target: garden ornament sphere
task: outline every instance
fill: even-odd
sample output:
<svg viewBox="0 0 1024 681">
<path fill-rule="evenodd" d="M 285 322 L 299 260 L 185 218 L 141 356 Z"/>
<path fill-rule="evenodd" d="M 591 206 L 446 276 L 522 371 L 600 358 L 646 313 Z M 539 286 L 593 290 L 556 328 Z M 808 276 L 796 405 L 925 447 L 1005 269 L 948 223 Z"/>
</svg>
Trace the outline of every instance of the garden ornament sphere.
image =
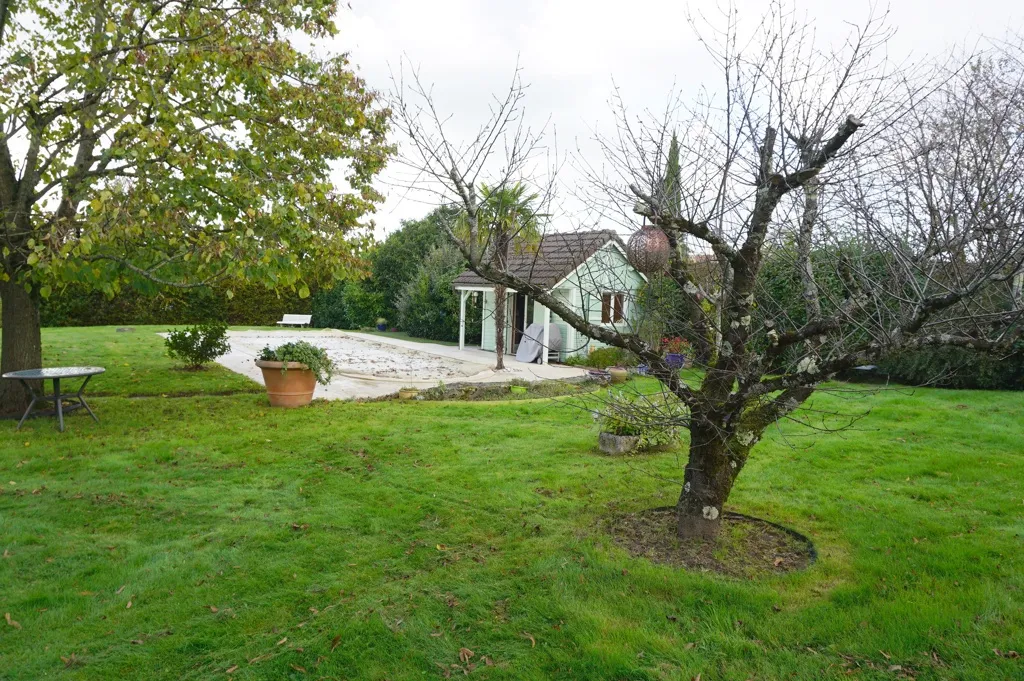
<svg viewBox="0 0 1024 681">
<path fill-rule="evenodd" d="M 668 238 L 660 228 L 652 225 L 644 225 L 632 235 L 627 244 L 627 257 L 631 265 L 642 273 L 647 274 L 664 271 L 670 258 L 670 246 Z"/>
</svg>

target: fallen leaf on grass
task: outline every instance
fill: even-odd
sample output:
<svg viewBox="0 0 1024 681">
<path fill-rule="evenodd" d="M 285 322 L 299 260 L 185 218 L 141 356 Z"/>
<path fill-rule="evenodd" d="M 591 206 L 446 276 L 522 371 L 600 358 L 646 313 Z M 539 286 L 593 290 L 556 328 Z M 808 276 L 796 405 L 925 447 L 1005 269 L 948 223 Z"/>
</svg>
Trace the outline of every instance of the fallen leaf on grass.
<svg viewBox="0 0 1024 681">
<path fill-rule="evenodd" d="M 886 651 L 879 650 L 880 654 L 887 660 L 891 660 L 891 655 L 885 652 Z"/>
<path fill-rule="evenodd" d="M 126 605 L 126 609 L 130 609 L 132 607 L 133 603 L 131 600 L 129 600 Z"/>
<path fill-rule="evenodd" d="M 531 648 L 535 647 L 536 646 L 536 642 L 533 636 L 527 632 L 523 631 L 525 632 L 521 632 L 521 635 L 531 641 Z"/>
<path fill-rule="evenodd" d="M 279 646 L 283 644 L 288 641 L 287 637 L 284 637 L 275 644 L 278 646 Z"/>
<path fill-rule="evenodd" d="M 122 593 L 126 587 L 126 585 L 122 585 L 119 589 L 116 590 L 115 595 L 118 595 Z"/>
<path fill-rule="evenodd" d="M 774 566 L 777 567 L 781 566 L 784 562 L 784 558 L 779 557 L 774 560 Z"/>
<path fill-rule="evenodd" d="M 304 667 L 298 666 L 300 665 L 291 664 L 290 666 L 293 670 L 298 671 L 302 673 L 307 673 L 307 671 Z"/>
<path fill-rule="evenodd" d="M 218 608 L 217 607 L 212 605 L 209 605 L 207 606 L 212 613 L 216 613 L 218 612 Z"/>
<path fill-rule="evenodd" d="M 140 639 L 134 639 L 136 640 L 131 640 L 131 644 L 137 645 L 141 645 L 144 644 L 144 641 Z"/>
<path fill-rule="evenodd" d="M 483 656 L 482 659 L 486 667 L 487 666 L 494 666 L 494 663 L 492 659 L 487 656 Z"/>
<path fill-rule="evenodd" d="M 467 648 L 463 647 L 459 651 L 459 659 L 464 663 L 468 662 L 474 655 L 474 652 Z"/>
<path fill-rule="evenodd" d="M 238 665 L 234 665 L 226 670 L 225 674 L 231 674 L 238 670 L 239 666 Z"/>
<path fill-rule="evenodd" d="M 13 620 L 9 612 L 5 613 L 5 617 L 6 623 L 10 626 L 20 630 L 22 627 L 17 621 Z"/>
<path fill-rule="evenodd" d="M 340 644 L 341 640 L 341 635 L 339 634 L 332 639 L 331 645 L 331 649 L 332 653 Z"/>
</svg>

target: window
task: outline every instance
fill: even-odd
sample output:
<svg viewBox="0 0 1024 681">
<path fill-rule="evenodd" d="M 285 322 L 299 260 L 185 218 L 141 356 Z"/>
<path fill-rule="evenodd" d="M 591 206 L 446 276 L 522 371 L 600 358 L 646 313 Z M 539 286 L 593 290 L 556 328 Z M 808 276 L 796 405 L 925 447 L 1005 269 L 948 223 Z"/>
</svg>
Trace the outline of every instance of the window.
<svg viewBox="0 0 1024 681">
<path fill-rule="evenodd" d="M 602 294 L 601 323 L 616 323 L 622 321 L 625 317 L 625 295 L 621 292 L 606 292 Z"/>
</svg>

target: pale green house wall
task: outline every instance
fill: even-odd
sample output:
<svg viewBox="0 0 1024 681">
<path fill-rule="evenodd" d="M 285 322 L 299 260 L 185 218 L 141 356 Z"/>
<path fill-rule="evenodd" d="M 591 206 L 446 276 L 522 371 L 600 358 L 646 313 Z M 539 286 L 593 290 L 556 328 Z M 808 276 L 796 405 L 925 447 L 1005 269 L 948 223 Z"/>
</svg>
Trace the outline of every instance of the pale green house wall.
<svg viewBox="0 0 1024 681">
<path fill-rule="evenodd" d="M 609 243 L 553 289 L 553 294 L 564 301 L 569 307 L 583 315 L 592 323 L 601 324 L 601 293 L 606 292 L 624 292 L 626 301 L 626 319 L 617 325 L 623 331 L 631 331 L 637 294 L 646 279 L 628 263 L 620 250 Z M 563 339 L 560 361 L 571 355 L 583 354 L 605 345 L 581 335 L 553 312 L 550 322 L 558 327 Z M 493 291 L 484 291 L 483 298 L 481 349 L 489 351 L 495 351 L 494 307 L 495 299 Z M 514 294 L 509 292 L 509 300 L 506 306 L 506 339 L 511 339 L 511 308 Z M 533 322 L 538 323 L 543 320 L 544 308 L 540 303 L 533 301 Z"/>
</svg>

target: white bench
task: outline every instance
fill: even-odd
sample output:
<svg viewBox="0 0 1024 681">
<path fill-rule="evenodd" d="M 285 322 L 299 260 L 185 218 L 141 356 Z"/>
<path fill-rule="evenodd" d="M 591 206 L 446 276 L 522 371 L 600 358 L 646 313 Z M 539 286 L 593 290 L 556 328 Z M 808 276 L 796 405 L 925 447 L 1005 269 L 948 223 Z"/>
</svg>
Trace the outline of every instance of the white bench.
<svg viewBox="0 0 1024 681">
<path fill-rule="evenodd" d="M 311 323 L 311 319 L 312 315 L 290 314 L 284 314 L 282 320 L 277 322 L 277 325 L 284 326 L 309 326 Z"/>
</svg>

